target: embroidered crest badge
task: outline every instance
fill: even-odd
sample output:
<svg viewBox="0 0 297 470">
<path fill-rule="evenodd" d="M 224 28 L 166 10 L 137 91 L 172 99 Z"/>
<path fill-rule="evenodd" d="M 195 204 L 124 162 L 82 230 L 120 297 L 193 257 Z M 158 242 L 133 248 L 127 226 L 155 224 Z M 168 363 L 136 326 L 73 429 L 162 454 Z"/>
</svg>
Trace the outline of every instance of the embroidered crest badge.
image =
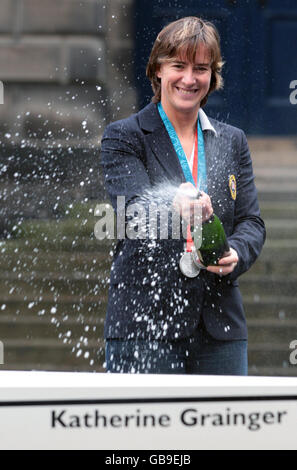
<svg viewBox="0 0 297 470">
<path fill-rule="evenodd" d="M 236 179 L 234 175 L 232 174 L 229 178 L 229 187 L 231 196 L 233 200 L 236 200 Z"/>
</svg>

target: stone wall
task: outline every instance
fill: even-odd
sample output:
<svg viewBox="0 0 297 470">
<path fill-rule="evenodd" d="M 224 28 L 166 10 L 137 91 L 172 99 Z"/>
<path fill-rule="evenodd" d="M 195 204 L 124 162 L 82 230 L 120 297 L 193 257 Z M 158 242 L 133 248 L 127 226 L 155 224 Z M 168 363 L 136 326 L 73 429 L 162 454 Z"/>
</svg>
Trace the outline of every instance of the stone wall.
<svg viewBox="0 0 297 470">
<path fill-rule="evenodd" d="M 0 132 L 6 134 L 3 141 L 14 145 L 35 144 L 43 146 L 96 145 L 107 121 L 129 114 L 135 105 L 136 96 L 133 85 L 131 58 L 131 52 L 133 47 L 132 30 L 132 0 L 2 0 L 0 7 L 0 78 L 4 84 L 4 103 L 0 108 Z"/>
<path fill-rule="evenodd" d="M 133 0 L 0 0 L 0 79 L 4 85 L 4 103 L 0 105 L 0 235 L 6 235 L 9 227 L 24 218 L 53 216 L 58 202 L 84 198 L 101 198 L 103 193 L 98 157 L 102 133 L 107 123 L 128 115 L 136 108 L 136 93 L 133 82 Z"/>
</svg>

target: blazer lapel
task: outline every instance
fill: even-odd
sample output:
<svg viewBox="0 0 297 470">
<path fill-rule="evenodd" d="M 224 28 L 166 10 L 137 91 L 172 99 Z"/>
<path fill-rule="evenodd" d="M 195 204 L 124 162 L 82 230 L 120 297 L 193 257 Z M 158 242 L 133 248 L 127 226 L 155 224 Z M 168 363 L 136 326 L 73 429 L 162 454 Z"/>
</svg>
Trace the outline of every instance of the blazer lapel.
<svg viewBox="0 0 297 470">
<path fill-rule="evenodd" d="M 152 133 L 146 136 L 149 143 L 153 152 L 161 165 L 164 169 L 169 178 L 176 180 L 180 180 L 181 183 L 185 181 L 185 177 L 178 158 L 170 138 L 165 128 L 162 123 L 163 128 L 161 127 L 156 130 Z"/>
<path fill-rule="evenodd" d="M 218 178 L 217 175 L 217 171 L 218 151 L 217 138 L 212 131 L 208 131 L 203 132 L 204 138 L 204 144 L 205 156 L 207 175 L 207 188 L 208 194 L 212 200 L 216 194 L 217 182 Z"/>
<path fill-rule="evenodd" d="M 155 104 L 151 103 L 142 110 L 139 114 L 140 127 L 146 132 L 146 139 L 156 157 L 163 168 L 168 178 L 172 179 L 181 183 L 186 181 L 177 155 L 173 146 L 171 140 L 159 114 Z"/>
<path fill-rule="evenodd" d="M 204 132 L 204 141 L 207 171 L 208 195 L 210 196 L 214 210 L 218 215 L 223 214 L 229 197 L 228 190 L 228 182 L 230 170 L 230 164 L 232 153 L 232 149 L 229 141 L 219 128 L 216 128 L 217 132 L 217 136 L 209 130 Z"/>
</svg>

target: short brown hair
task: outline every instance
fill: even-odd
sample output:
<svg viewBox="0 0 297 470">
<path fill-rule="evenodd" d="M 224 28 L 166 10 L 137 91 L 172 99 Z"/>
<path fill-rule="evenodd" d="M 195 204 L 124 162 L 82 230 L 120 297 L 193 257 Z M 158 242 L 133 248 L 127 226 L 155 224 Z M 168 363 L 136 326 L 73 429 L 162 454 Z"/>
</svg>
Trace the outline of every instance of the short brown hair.
<svg viewBox="0 0 297 470">
<path fill-rule="evenodd" d="M 154 94 L 152 100 L 155 104 L 161 100 L 161 81 L 156 74 L 162 63 L 178 57 L 182 51 L 185 52 L 187 59 L 194 63 L 194 61 L 199 44 L 203 44 L 209 49 L 211 57 L 211 69 L 212 73 L 209 91 L 201 102 L 201 106 L 205 105 L 209 95 L 212 91 L 219 90 L 223 85 L 223 80 L 221 74 L 223 64 L 220 47 L 220 39 L 218 31 L 212 23 L 197 17 L 185 17 L 170 23 L 161 30 L 156 39 L 153 46 L 146 69 L 146 74 L 151 82 Z"/>
</svg>

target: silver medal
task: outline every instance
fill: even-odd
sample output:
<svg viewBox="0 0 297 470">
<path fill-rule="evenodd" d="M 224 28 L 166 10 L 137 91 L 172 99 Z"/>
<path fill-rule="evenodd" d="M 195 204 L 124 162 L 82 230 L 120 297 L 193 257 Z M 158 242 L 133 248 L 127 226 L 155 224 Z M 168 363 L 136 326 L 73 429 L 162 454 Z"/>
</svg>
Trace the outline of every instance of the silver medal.
<svg viewBox="0 0 297 470">
<path fill-rule="evenodd" d="M 195 264 L 193 260 L 192 253 L 187 251 L 182 254 L 179 264 L 181 272 L 187 277 L 192 278 L 193 278 L 198 276 L 200 272 L 200 268 Z"/>
</svg>

